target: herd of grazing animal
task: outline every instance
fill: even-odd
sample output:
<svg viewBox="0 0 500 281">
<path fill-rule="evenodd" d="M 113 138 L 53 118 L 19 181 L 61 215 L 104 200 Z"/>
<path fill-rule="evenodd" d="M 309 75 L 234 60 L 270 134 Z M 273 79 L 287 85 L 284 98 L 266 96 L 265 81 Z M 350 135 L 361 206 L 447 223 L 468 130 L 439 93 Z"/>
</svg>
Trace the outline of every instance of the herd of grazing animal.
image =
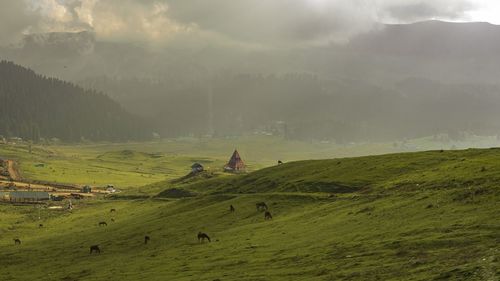
<svg viewBox="0 0 500 281">
<path fill-rule="evenodd" d="M 264 219 L 267 220 L 269 220 L 273 218 L 270 212 L 268 211 L 269 209 L 266 203 L 264 202 L 258 202 L 260 203 L 256 203 L 256 207 L 257 211 L 265 211 L 264 215 Z"/>
<path fill-rule="evenodd" d="M 257 211 L 264 211 L 264 220 L 269 220 L 273 218 L 266 203 L 264 202 L 257 202 L 256 207 Z M 199 232 L 197 236 L 199 244 L 207 240 L 211 243 L 211 240 L 207 233 Z M 102 253 L 100 248 L 99 245 L 91 245 L 90 248 L 90 254 L 94 253 L 98 254 Z M 151 239 L 147 234 L 144 238 L 144 244 L 148 244 Z M 15 237 L 14 241 L 15 245 L 21 245 L 21 240 Z M 107 226 L 107 224 L 104 220 L 98 223 L 99 227 L 103 226 Z M 234 205 L 230 205 L 229 211 L 234 214 L 235 210 Z M 110 209 L 110 212 L 116 212 L 116 209 L 112 208 L 114 209 Z M 43 224 L 39 224 L 39 228 L 43 228 Z M 113 217 L 110 221 L 115 221 Z"/>
</svg>

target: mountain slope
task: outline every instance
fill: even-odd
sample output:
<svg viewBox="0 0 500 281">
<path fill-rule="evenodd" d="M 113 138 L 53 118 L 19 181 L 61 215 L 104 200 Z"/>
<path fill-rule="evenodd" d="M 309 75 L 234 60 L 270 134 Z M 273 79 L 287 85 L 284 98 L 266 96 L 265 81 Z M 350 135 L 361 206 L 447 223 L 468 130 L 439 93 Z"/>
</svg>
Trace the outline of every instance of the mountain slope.
<svg viewBox="0 0 500 281">
<path fill-rule="evenodd" d="M 18 48 L 2 48 L 0 53 L 44 73 L 78 82 L 82 86 L 103 91 L 122 104 L 127 111 L 158 121 L 155 127 L 162 136 L 172 136 L 216 134 L 232 136 L 257 132 L 275 132 L 279 130 L 278 121 L 285 121 L 289 138 L 307 140 L 334 140 L 340 143 L 366 141 L 397 141 L 447 133 L 452 139 L 461 134 L 496 135 L 500 132 L 499 118 L 500 88 L 498 84 L 500 57 L 499 26 L 483 23 L 456 23 L 429 21 L 402 25 L 387 25 L 359 36 L 344 45 L 314 46 L 285 50 L 244 50 L 227 46 L 210 48 L 176 48 L 174 44 L 159 50 L 122 42 L 102 42 L 91 33 L 56 33 L 29 35 Z"/>
<path fill-rule="evenodd" d="M 147 129 L 143 127 L 142 121 L 123 110 L 120 105 L 101 93 L 89 90 L 85 90 L 70 83 L 52 78 L 48 78 L 37 74 L 30 70 L 3 60 L 0 64 L 0 135 L 23 138 L 37 141 L 41 138 L 59 138 L 65 141 L 79 141 L 83 139 L 98 140 L 122 140 L 143 138 L 147 133 Z"/>
<path fill-rule="evenodd" d="M 393 24 L 385 25 L 379 29 L 358 37 L 350 43 L 350 47 L 367 52 L 386 54 L 393 56 L 405 56 L 431 59 L 436 58 L 452 58 L 461 60 L 477 58 L 486 59 L 500 59 L 500 40 L 498 36 L 500 33 L 500 26 L 487 23 L 476 22 L 470 23 L 457 23 L 438 21 L 425 21 L 412 24 Z"/>
<path fill-rule="evenodd" d="M 499 258 L 500 227 L 498 217 L 500 194 L 496 179 L 488 180 L 499 169 L 498 150 L 473 150 L 469 151 L 415 153 L 361 158 L 340 159 L 349 167 L 341 174 L 334 168 L 339 160 L 307 161 L 286 164 L 237 178 L 244 194 L 237 194 L 237 187 L 228 194 L 209 194 L 212 190 L 200 190 L 200 196 L 178 200 L 106 200 L 74 202 L 75 209 L 71 213 L 24 207 L 0 206 L 3 216 L 0 222 L 2 276 L 8 280 L 159 280 L 310 280 L 314 281 L 341 280 L 422 280 L 497 280 L 500 275 Z M 429 177 L 422 177 L 420 184 L 426 188 L 377 188 L 331 196 L 327 193 L 286 193 L 266 189 L 266 182 L 259 182 L 260 177 L 276 180 L 281 187 L 303 178 L 310 184 L 336 178 L 346 184 L 363 186 L 368 182 L 383 182 L 392 177 L 390 173 L 367 172 L 372 164 L 394 167 L 410 165 L 406 172 L 400 171 L 396 177 L 413 182 L 413 172 L 453 164 L 455 157 L 464 158 L 463 168 L 473 171 L 471 179 L 489 184 L 474 186 L 454 185 L 452 179 L 463 172 L 452 168 L 439 186 L 435 186 Z M 255 202 L 267 202 L 274 219 L 265 221 L 263 213 L 256 210 Z M 211 243 L 197 243 L 196 234 L 200 231 L 206 232 L 212 239 Z M 100 244 L 102 254 L 89 255 L 89 245 Z M 484 161 L 491 164 L 485 172 L 474 172 Z M 19 237 L 23 242 L 22 246 L 15 245 L 10 237 Z M 98 221 L 108 221 L 108 227 L 98 227 Z M 151 236 L 151 242 L 144 246 L 144 235 Z M 248 194 L 247 188 L 253 185 L 255 194 Z M 229 204 L 236 208 L 235 213 L 229 213 Z M 260 194 L 259 190 L 273 191 Z"/>
</svg>

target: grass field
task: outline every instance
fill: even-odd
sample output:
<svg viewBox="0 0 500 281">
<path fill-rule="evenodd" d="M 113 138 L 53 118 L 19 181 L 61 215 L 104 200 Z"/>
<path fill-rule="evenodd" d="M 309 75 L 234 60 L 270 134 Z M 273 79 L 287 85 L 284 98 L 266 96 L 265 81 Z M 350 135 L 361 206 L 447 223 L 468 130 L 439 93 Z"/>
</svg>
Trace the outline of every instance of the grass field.
<svg viewBox="0 0 500 281">
<path fill-rule="evenodd" d="M 273 165 L 279 160 L 288 161 L 307 159 L 322 159 L 350 155 L 377 154 L 395 151 L 391 144 L 363 144 L 348 146 L 343 146 L 327 143 L 309 143 L 289 141 L 273 137 L 246 137 L 231 139 L 198 139 L 190 138 L 141 143 L 126 143 L 114 144 L 110 143 L 69 145 L 33 145 L 31 154 L 27 144 L 15 145 L 0 145 L 0 158 L 9 158 L 17 160 L 24 178 L 63 183 L 98 186 L 115 185 L 127 194 L 142 195 L 153 195 L 161 191 L 143 187 L 156 182 L 178 178 L 188 173 L 191 165 L 195 162 L 202 163 L 208 170 L 219 172 L 227 161 L 235 148 L 239 150 L 250 171 Z"/>
<path fill-rule="evenodd" d="M 143 188 L 143 187 L 160 181 L 174 179 L 188 173 L 193 162 L 200 162 L 211 171 L 219 171 L 229 158 L 236 147 L 251 171 L 275 165 L 278 159 L 286 162 L 313 159 L 326 159 L 419 150 L 438 149 L 454 147 L 465 148 L 470 146 L 485 147 L 500 145 L 496 137 L 472 137 L 460 142 L 438 142 L 431 138 L 425 138 L 396 143 L 363 143 L 342 145 L 326 142 L 312 142 L 286 141 L 278 137 L 249 136 L 248 137 L 217 139 L 197 139 L 193 138 L 169 139 L 155 142 L 115 144 L 111 143 L 68 145 L 33 145 L 31 154 L 27 144 L 15 145 L 0 145 L 0 158 L 10 158 L 17 161 L 25 178 L 65 183 L 98 186 L 113 184 L 128 194 L 154 195 L 160 190 Z"/>
<path fill-rule="evenodd" d="M 176 187 L 196 193 L 197 197 L 176 199 L 157 197 L 139 200 L 105 199 L 78 202 L 72 213 L 35 208 L 0 205 L 0 248 L 1 280 L 307 280 L 499 280 L 500 236 L 500 149 L 474 149 L 461 151 L 435 151 L 352 158 L 293 162 L 260 170 L 248 175 L 234 176 L 195 177 L 184 182 L 173 183 L 166 177 L 152 178 L 144 188 L 154 192 Z M 166 150 L 144 148 L 142 153 L 134 152 L 129 145 L 120 145 L 113 149 L 98 150 L 100 146 L 56 148 L 66 157 L 77 150 L 81 159 L 103 157 L 106 163 L 117 161 L 117 171 L 129 165 L 119 165 L 123 151 L 149 167 L 159 164 L 157 155 L 149 158 L 155 151 L 170 155 Z M 266 222 L 262 213 L 255 210 L 255 202 L 267 202 L 274 219 Z M 211 235 L 212 242 L 200 244 L 195 238 L 199 230 Z M 103 251 L 101 255 L 89 255 L 89 245 L 99 244 Z M 152 238 L 149 245 L 143 244 L 144 234 Z M 98 227 L 98 221 L 108 221 L 109 227 Z M 12 238 L 20 238 L 24 244 L 15 246 Z M 229 204 L 235 205 L 236 213 L 229 213 Z M 217 164 L 217 155 L 206 156 Z M 126 176 L 132 179 L 133 171 L 129 169 Z M 117 208 L 117 213 L 109 213 L 110 208 Z M 179 158 L 190 159 L 183 153 Z M 184 167 L 181 161 L 174 164 Z"/>
</svg>

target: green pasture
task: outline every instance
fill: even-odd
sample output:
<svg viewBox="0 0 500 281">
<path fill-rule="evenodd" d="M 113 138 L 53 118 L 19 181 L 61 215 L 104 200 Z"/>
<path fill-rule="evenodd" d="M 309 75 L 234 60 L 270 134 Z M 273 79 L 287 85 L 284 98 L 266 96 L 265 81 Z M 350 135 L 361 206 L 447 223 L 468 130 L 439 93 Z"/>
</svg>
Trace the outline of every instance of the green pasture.
<svg viewBox="0 0 500 281">
<path fill-rule="evenodd" d="M 459 198 L 453 190 L 385 194 L 384 196 L 352 195 L 330 198 L 318 195 L 262 194 L 232 196 L 216 195 L 170 201 L 158 200 L 95 202 L 80 205 L 70 213 L 50 213 L 42 210 L 42 219 L 38 221 L 37 208 L 2 206 L 1 211 L 11 214 L 2 220 L 1 258 L 3 280 L 298 280 L 495 280 L 498 276 L 498 236 L 500 229 L 497 218 L 499 193 L 478 195 L 473 202 Z M 255 210 L 254 203 L 260 201 L 267 202 L 274 217 L 272 221 L 264 221 L 262 213 Z M 212 243 L 198 243 L 195 235 L 202 230 L 211 236 Z M 89 245 L 99 244 L 103 252 L 99 255 L 89 255 Z M 143 245 L 144 234 L 152 238 L 150 245 Z M 97 227 L 98 221 L 108 221 L 109 227 Z M 15 246 L 12 239 L 20 238 L 24 244 Z M 236 213 L 228 213 L 229 204 L 235 205 Z M 116 208 L 118 212 L 111 214 L 109 208 Z M 44 224 L 43 228 L 37 227 L 40 222 Z M 112 216 L 116 222 L 109 222 Z"/>
<path fill-rule="evenodd" d="M 76 202 L 73 212 L 42 209 L 31 206 L 0 205 L 0 248 L 1 280 L 221 280 L 494 280 L 499 280 L 500 236 L 500 149 L 471 149 L 459 151 L 433 151 L 350 158 L 291 162 L 259 170 L 246 175 L 230 176 L 209 172 L 179 181 L 164 180 L 147 185 L 141 188 L 160 191 L 174 188 L 192 193 L 194 197 L 173 199 L 161 192 L 159 196 L 135 200 L 119 197 Z M 76 148 L 82 158 L 94 159 L 103 154 L 106 163 L 121 162 L 121 153 L 132 147 L 120 146 L 110 150 L 93 147 Z M 132 157 L 152 165 L 161 158 L 150 158 L 153 152 L 145 147 L 141 153 L 132 151 Z M 256 210 L 255 203 L 265 201 L 274 218 L 265 222 L 263 213 Z M 198 243 L 196 235 L 200 230 L 211 236 L 212 242 Z M 99 244 L 103 253 L 89 255 L 89 245 Z M 71 156 L 72 147 L 58 148 L 59 153 Z M 151 236 L 151 243 L 144 246 L 144 235 Z M 13 238 L 22 239 L 22 245 L 14 245 Z M 99 221 L 107 221 L 108 227 L 98 227 Z M 229 204 L 237 208 L 235 213 L 229 213 Z"/>
<path fill-rule="evenodd" d="M 219 172 L 236 147 L 252 172 L 262 168 L 276 165 L 278 159 L 287 162 L 301 160 L 338 158 L 408 151 L 449 148 L 465 148 L 470 146 L 487 147 L 498 145 L 496 137 L 472 137 L 460 142 L 444 141 L 433 137 L 389 143 L 366 143 L 338 144 L 331 142 L 305 141 L 288 141 L 273 136 L 247 136 L 235 138 L 187 138 L 169 139 L 152 142 L 130 143 L 97 143 L 62 145 L 32 145 L 31 154 L 27 144 L 8 145 L 0 144 L 0 158 L 10 158 L 18 162 L 24 178 L 74 184 L 100 186 L 111 184 L 130 194 L 154 194 L 159 190 L 148 190 L 141 187 L 161 181 L 174 179 L 188 173 L 193 162 L 200 162 L 210 171 Z"/>
</svg>

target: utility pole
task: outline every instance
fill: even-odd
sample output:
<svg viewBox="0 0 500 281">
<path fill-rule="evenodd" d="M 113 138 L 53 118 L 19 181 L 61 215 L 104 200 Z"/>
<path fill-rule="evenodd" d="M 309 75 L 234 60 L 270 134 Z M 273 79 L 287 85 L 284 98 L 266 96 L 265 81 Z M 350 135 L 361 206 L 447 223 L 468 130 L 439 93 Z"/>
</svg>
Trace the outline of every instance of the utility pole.
<svg viewBox="0 0 500 281">
<path fill-rule="evenodd" d="M 213 104 L 213 81 L 209 81 L 209 85 L 208 102 L 208 134 L 213 137 L 214 133 L 214 127 Z"/>
</svg>

